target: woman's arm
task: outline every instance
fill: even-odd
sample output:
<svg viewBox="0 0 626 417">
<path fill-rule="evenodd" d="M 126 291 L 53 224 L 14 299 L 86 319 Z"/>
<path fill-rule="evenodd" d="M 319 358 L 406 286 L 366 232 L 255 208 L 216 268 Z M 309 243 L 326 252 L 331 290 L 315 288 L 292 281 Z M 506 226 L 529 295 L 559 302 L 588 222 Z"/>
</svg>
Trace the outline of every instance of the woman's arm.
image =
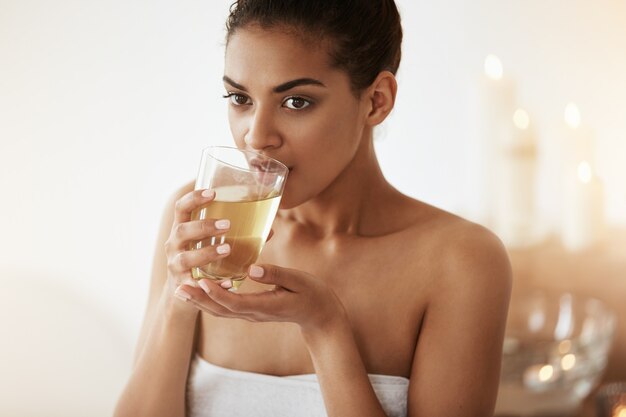
<svg viewBox="0 0 626 417">
<path fill-rule="evenodd" d="M 194 342 L 194 338 L 197 316 L 197 311 L 187 311 L 176 304 L 184 302 L 172 298 L 170 291 L 163 291 L 158 303 L 148 334 L 144 341 L 145 346 L 138 356 L 130 378 L 118 402 L 114 415 L 116 417 L 140 417 L 144 416 L 159 417 L 185 417 L 185 395 L 186 383 Z"/>
<path fill-rule="evenodd" d="M 441 252 L 442 264 L 422 325 L 414 357 L 409 390 L 408 417 L 436 416 L 483 417 L 492 415 L 496 399 L 499 380 L 503 340 L 511 288 L 511 270 L 507 254 L 500 241 L 492 234 L 481 227 L 473 225 L 456 231 L 453 238 L 448 238 L 445 247 Z"/>
<path fill-rule="evenodd" d="M 301 331 L 313 362 L 322 393 L 328 417 L 382 417 L 386 415 L 374 391 L 358 349 L 353 333 L 347 318 L 337 317 L 336 320 L 330 321 L 327 327 L 317 329 L 310 331 Z"/>
<path fill-rule="evenodd" d="M 186 385 L 191 358 L 194 350 L 194 337 L 199 310 L 192 305 L 174 296 L 177 288 L 183 282 L 187 283 L 189 292 L 199 291 L 190 275 L 190 267 L 204 264 L 224 255 L 217 255 L 213 249 L 193 251 L 187 251 L 188 241 L 221 233 L 208 221 L 190 221 L 191 210 L 209 202 L 211 198 L 202 197 L 199 191 L 193 191 L 193 185 L 189 185 L 175 195 L 164 215 L 154 262 L 150 294 L 145 317 L 135 355 L 135 364 L 130 378 L 118 402 L 114 417 L 160 417 L 184 417 Z"/>
</svg>

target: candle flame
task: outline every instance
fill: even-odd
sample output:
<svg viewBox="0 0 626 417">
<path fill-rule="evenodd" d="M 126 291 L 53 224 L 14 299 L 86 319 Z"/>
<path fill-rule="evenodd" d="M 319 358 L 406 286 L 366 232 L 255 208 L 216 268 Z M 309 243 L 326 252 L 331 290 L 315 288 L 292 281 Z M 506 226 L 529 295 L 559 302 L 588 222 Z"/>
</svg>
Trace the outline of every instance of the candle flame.
<svg viewBox="0 0 626 417">
<path fill-rule="evenodd" d="M 543 365 L 539 371 L 538 377 L 540 381 L 545 382 L 551 379 L 554 373 L 553 367 L 550 365 Z"/>
<path fill-rule="evenodd" d="M 583 161 L 579 163 L 578 168 L 578 176 L 581 181 L 586 184 L 590 182 L 592 178 L 592 171 L 591 166 L 588 161 Z"/>
<path fill-rule="evenodd" d="M 529 126 L 530 122 L 529 116 L 527 112 L 526 111 L 522 109 L 518 109 L 514 114 L 513 120 L 516 127 L 521 130 L 527 130 Z"/>
<path fill-rule="evenodd" d="M 571 341 L 569 340 L 564 340 L 559 343 L 558 349 L 561 354 L 565 354 L 569 352 L 571 348 Z"/>
<path fill-rule="evenodd" d="M 576 363 L 576 359 L 575 355 L 570 353 L 570 354 L 565 355 L 561 360 L 561 366 L 563 370 L 570 370 L 574 367 Z"/>
<path fill-rule="evenodd" d="M 565 121 L 567 125 L 574 129 L 578 128 L 581 123 L 581 116 L 580 111 L 578 107 L 575 103 L 568 103 L 565 109 L 564 116 Z"/>
<path fill-rule="evenodd" d="M 485 60 L 484 67 L 486 75 L 491 79 L 498 80 L 502 79 L 503 73 L 503 68 L 501 60 L 497 56 L 493 55 L 488 55 Z"/>
</svg>

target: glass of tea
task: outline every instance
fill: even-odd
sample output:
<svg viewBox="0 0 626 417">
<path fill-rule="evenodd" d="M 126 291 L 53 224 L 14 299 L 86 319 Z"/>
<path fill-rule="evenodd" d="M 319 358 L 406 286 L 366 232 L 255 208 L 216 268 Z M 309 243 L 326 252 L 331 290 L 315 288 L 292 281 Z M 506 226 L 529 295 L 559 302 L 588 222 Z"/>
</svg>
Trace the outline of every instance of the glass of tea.
<svg viewBox="0 0 626 417">
<path fill-rule="evenodd" d="M 203 150 L 195 189 L 212 189 L 217 193 L 214 200 L 193 211 L 191 220 L 217 219 L 229 219 L 231 226 L 226 234 L 210 237 L 190 244 L 190 250 L 200 249 L 207 246 L 216 246 L 226 243 L 230 245 L 231 250 L 229 255 L 201 267 L 192 267 L 192 275 L 194 279 L 233 280 L 233 288 L 237 288 L 246 275 L 248 267 L 256 261 L 268 236 L 275 216 L 277 212 L 289 170 L 285 165 L 274 159 L 258 153 L 225 146 L 212 146 Z"/>
</svg>

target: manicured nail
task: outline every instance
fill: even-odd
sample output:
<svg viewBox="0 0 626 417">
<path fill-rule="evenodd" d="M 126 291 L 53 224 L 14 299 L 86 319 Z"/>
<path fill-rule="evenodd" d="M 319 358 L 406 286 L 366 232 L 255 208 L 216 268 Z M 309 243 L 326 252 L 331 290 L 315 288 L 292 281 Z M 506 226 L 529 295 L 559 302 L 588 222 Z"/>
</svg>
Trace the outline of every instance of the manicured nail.
<svg viewBox="0 0 626 417">
<path fill-rule="evenodd" d="M 228 244 L 224 244 L 222 245 L 221 245 L 216 248 L 216 252 L 219 254 L 226 254 L 230 252 L 230 245 Z"/>
<path fill-rule="evenodd" d="M 199 283 L 199 285 L 207 294 L 210 293 L 210 289 L 208 285 L 205 280 L 200 280 Z"/>
<path fill-rule="evenodd" d="M 215 192 L 214 190 L 207 189 L 203 191 L 201 195 L 203 196 L 201 197 L 209 198 L 214 196 Z"/>
<path fill-rule="evenodd" d="M 222 219 L 215 222 L 215 227 L 218 229 L 228 229 L 230 226 L 230 221 L 226 219 Z"/>
<path fill-rule="evenodd" d="M 184 301 L 187 301 L 192 298 L 190 294 L 183 290 L 179 288 L 175 290 L 175 296 L 180 299 Z"/>
<path fill-rule="evenodd" d="M 233 284 L 232 284 L 231 280 L 228 280 L 223 282 L 219 285 L 223 288 L 227 289 L 232 288 Z"/>
<path fill-rule="evenodd" d="M 254 278 L 259 278 L 263 276 L 264 274 L 264 269 L 261 267 L 256 265 L 252 265 L 249 269 L 249 276 L 253 277 Z"/>
</svg>

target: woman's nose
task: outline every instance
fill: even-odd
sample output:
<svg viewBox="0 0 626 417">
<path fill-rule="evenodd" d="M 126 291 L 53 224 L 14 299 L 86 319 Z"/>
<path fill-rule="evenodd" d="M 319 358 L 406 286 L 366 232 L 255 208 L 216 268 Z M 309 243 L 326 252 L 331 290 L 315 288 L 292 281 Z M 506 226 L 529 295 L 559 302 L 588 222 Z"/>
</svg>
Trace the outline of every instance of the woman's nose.
<svg viewBox="0 0 626 417">
<path fill-rule="evenodd" d="M 282 144 L 282 140 L 277 130 L 275 121 L 273 116 L 271 110 L 258 108 L 250 120 L 250 124 L 244 138 L 246 144 L 255 150 L 264 150 L 270 148 L 277 148 Z"/>
</svg>

